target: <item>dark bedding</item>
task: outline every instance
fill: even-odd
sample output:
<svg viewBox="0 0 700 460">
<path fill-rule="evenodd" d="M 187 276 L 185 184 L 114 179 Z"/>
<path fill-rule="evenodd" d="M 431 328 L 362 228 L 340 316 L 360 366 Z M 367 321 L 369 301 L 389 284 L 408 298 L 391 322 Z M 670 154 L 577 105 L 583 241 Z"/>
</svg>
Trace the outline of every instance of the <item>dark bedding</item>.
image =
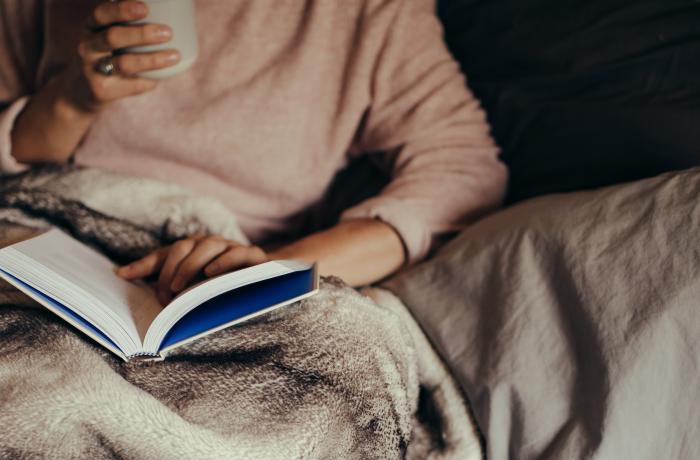
<svg viewBox="0 0 700 460">
<path fill-rule="evenodd" d="M 469 84 L 483 102 L 511 173 L 509 201 L 513 202 L 545 193 L 579 190 L 643 178 L 700 164 L 700 132 L 697 128 L 700 108 L 700 2 L 686 0 L 439 0 L 439 11 L 446 28 L 447 42 L 468 76 Z"/>
<path fill-rule="evenodd" d="M 438 348 L 463 386 L 485 436 L 489 459 L 689 459 L 700 458 L 700 240 L 700 169 L 595 191 L 556 195 L 535 199 L 489 217 L 464 232 L 429 261 L 395 278 L 386 285 L 401 297 Z"/>
</svg>

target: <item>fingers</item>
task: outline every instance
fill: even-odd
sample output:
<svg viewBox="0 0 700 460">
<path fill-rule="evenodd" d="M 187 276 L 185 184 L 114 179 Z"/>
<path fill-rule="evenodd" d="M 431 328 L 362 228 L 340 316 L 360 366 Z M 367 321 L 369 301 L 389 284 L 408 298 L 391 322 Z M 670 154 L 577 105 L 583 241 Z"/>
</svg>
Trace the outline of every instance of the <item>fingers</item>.
<svg viewBox="0 0 700 460">
<path fill-rule="evenodd" d="M 204 272 L 207 277 L 216 276 L 229 271 L 266 262 L 268 258 L 266 254 L 261 248 L 254 246 L 236 246 L 229 249 L 218 257 L 215 260 L 205 267 Z"/>
<path fill-rule="evenodd" d="M 173 277 L 182 261 L 193 251 L 197 243 L 196 239 L 184 239 L 173 244 L 169 249 L 168 257 L 162 267 L 156 287 L 158 299 L 162 304 L 167 304 L 174 295 L 170 288 Z"/>
<path fill-rule="evenodd" d="M 101 31 L 91 34 L 85 43 L 86 48 L 83 52 L 87 51 L 91 53 L 109 53 L 115 50 L 131 47 L 160 44 L 167 42 L 172 38 L 172 30 L 167 25 L 151 24 L 144 25 L 113 26 Z"/>
<path fill-rule="evenodd" d="M 167 250 L 164 248 L 153 252 L 141 259 L 128 265 L 122 267 L 117 270 L 117 275 L 128 280 L 141 279 L 152 275 L 158 272 L 161 268 L 167 257 Z"/>
<path fill-rule="evenodd" d="M 118 100 L 125 97 L 142 94 L 153 89 L 158 85 L 158 81 L 145 78 L 133 78 L 125 79 L 108 77 L 97 74 L 93 72 L 87 82 L 89 92 L 91 100 L 98 104 L 106 103 Z"/>
<path fill-rule="evenodd" d="M 116 273 L 121 277 L 129 280 L 140 279 L 160 272 L 156 287 L 156 294 L 159 301 L 163 306 L 169 303 L 173 296 L 181 291 L 191 283 L 198 275 L 215 276 L 233 270 L 266 262 L 269 258 L 261 248 L 253 246 L 243 246 L 217 236 L 209 237 L 203 237 L 199 236 L 181 240 L 170 246 L 154 252 L 139 260 L 121 268 Z"/>
<path fill-rule="evenodd" d="M 164 43 L 170 40 L 172 33 L 170 27 L 154 24 L 150 24 L 142 26 L 114 26 L 99 32 L 87 36 L 79 45 L 78 52 L 86 65 L 85 72 L 92 74 L 96 73 L 94 67 L 97 60 L 114 52 L 128 47 L 151 45 Z M 180 53 L 176 50 L 172 49 L 154 52 L 116 54 L 112 60 L 121 76 L 130 76 L 142 72 L 161 69 L 177 64 L 181 58 Z"/>
<path fill-rule="evenodd" d="M 194 249 L 179 265 L 170 285 L 170 290 L 175 293 L 182 291 L 211 261 L 224 252 L 230 247 L 230 243 L 222 238 L 213 237 L 201 240 Z"/>
<path fill-rule="evenodd" d="M 123 1 L 119 2 L 106 2 L 102 3 L 95 8 L 92 15 L 88 20 L 87 27 L 92 30 L 102 28 L 117 23 L 123 23 L 143 19 L 148 15 L 148 7 L 143 3 L 139 1 Z"/>
<path fill-rule="evenodd" d="M 175 50 L 169 50 L 151 53 L 132 53 L 115 56 L 113 61 L 121 75 L 128 76 L 132 76 L 138 73 L 147 71 L 160 69 L 174 65 L 180 60 L 180 53 Z"/>
</svg>

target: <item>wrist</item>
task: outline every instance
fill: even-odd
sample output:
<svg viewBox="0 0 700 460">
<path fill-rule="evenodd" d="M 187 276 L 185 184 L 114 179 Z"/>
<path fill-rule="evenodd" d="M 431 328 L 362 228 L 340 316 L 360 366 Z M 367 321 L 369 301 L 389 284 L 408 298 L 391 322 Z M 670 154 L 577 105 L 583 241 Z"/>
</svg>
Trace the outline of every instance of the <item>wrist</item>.
<svg viewBox="0 0 700 460">
<path fill-rule="evenodd" d="M 58 76 L 49 84 L 53 87 L 55 95 L 55 102 L 54 107 L 57 113 L 67 120 L 73 122 L 81 120 L 87 120 L 91 121 L 98 115 L 102 108 L 101 104 L 96 104 L 88 95 L 84 88 L 81 75 L 74 75 L 71 71 L 66 71 Z"/>
<path fill-rule="evenodd" d="M 272 251 L 268 251 L 267 253 L 269 260 L 277 260 L 296 259 L 311 263 L 315 262 L 315 259 L 309 255 L 309 251 L 305 251 L 303 243 L 292 243 L 292 244 L 280 247 Z"/>
<path fill-rule="evenodd" d="M 71 96 L 70 87 L 70 80 L 66 74 L 60 74 L 48 82 L 41 90 L 34 94 L 17 118 L 11 133 L 12 141 L 12 155 L 19 163 L 64 163 L 71 157 L 80 141 L 93 123 L 97 115 L 96 111 L 87 110 L 77 104 Z"/>
</svg>

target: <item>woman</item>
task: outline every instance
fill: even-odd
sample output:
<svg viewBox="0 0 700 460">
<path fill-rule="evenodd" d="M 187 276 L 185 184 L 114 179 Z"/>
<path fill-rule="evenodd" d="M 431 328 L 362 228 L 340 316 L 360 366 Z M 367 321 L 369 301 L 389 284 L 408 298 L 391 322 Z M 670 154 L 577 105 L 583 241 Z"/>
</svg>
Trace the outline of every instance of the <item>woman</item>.
<svg viewBox="0 0 700 460">
<path fill-rule="evenodd" d="M 358 155 L 383 155 L 392 168 L 391 183 L 378 195 L 345 211 L 336 226 L 267 252 L 258 246 L 242 246 L 219 237 L 196 237 L 181 241 L 119 270 L 122 277 L 133 279 L 158 274 L 158 296 L 164 303 L 200 275 L 211 276 L 276 257 L 319 261 L 321 273 L 338 275 L 354 286 L 378 281 L 403 265 L 424 259 L 436 237 L 457 230 L 501 202 L 506 177 L 480 106 L 465 87 L 464 80 L 441 40 L 441 28 L 426 1 L 411 0 L 197 0 L 201 56 L 191 71 L 161 83 L 135 76 L 139 72 L 171 66 L 181 58 L 174 50 L 145 55 L 112 53 L 126 47 L 167 42 L 172 32 L 164 25 L 124 25 L 147 16 L 147 5 L 136 1 L 98 2 L 87 0 L 1 0 L 3 25 L 0 37 L 0 167 L 3 172 L 17 172 L 37 163 L 75 163 L 173 182 L 220 199 L 237 215 L 243 229 L 259 246 L 293 233 L 308 210 L 322 199 L 335 173 Z M 104 75 L 105 56 L 117 71 L 114 75 Z M 77 25 L 81 16 L 87 18 L 85 27 Z"/>
</svg>

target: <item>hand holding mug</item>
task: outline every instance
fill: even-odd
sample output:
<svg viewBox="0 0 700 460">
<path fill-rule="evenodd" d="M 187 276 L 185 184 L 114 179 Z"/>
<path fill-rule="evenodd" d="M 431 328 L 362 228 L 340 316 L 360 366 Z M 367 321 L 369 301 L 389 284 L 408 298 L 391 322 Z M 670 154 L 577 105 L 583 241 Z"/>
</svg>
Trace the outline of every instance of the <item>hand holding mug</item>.
<svg viewBox="0 0 700 460">
<path fill-rule="evenodd" d="M 165 24 L 146 22 L 150 12 L 149 5 L 142 1 L 126 0 L 124 1 L 110 1 L 99 4 L 86 21 L 84 33 L 78 46 L 80 68 L 72 84 L 69 98 L 78 106 L 91 111 L 96 111 L 111 102 L 127 97 L 145 93 L 155 88 L 159 82 L 149 77 L 156 77 L 153 73 L 177 67 L 181 62 L 181 52 L 169 46 L 174 34 L 171 26 Z"/>
</svg>

